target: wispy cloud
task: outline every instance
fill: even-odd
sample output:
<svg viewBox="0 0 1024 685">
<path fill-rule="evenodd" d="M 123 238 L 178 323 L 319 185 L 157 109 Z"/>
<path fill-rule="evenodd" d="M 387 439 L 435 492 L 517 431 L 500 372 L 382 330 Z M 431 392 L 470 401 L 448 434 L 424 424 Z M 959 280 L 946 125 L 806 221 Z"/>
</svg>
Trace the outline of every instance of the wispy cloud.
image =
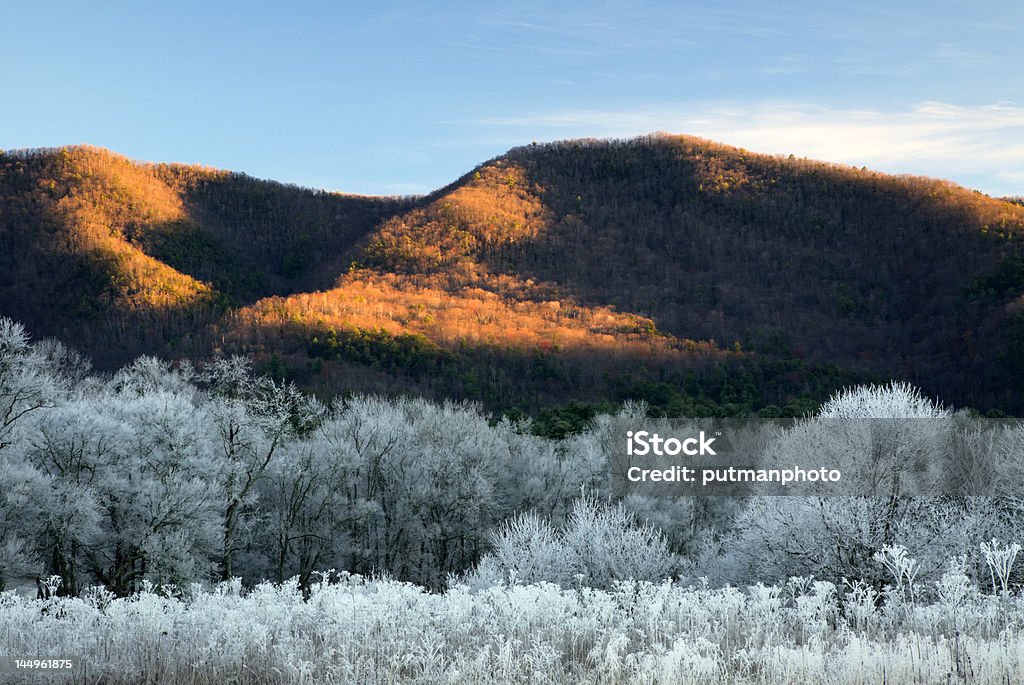
<svg viewBox="0 0 1024 685">
<path fill-rule="evenodd" d="M 579 137 L 626 137 L 659 130 L 692 134 L 766 153 L 789 154 L 873 168 L 893 173 L 911 173 L 948 178 L 995 195 L 1024 194 L 1024 108 L 1010 103 L 970 106 L 960 106 L 939 102 L 925 102 L 902 110 L 848 109 L 796 103 L 763 102 L 704 105 L 679 105 L 611 110 L 567 110 L 520 116 L 482 118 L 470 122 L 504 136 L 516 130 L 522 139 L 549 139 Z"/>
<path fill-rule="evenodd" d="M 998 63 L 999 60 L 995 54 L 986 54 L 962 48 L 954 44 L 945 43 L 939 46 L 931 55 L 932 58 L 957 67 L 970 67 L 988 65 Z"/>
</svg>

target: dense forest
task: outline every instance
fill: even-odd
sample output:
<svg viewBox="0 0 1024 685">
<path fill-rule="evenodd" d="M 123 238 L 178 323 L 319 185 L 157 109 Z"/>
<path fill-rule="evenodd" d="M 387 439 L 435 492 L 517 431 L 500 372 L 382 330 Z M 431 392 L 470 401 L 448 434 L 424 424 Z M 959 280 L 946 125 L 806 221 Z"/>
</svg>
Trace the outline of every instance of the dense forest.
<svg viewBox="0 0 1024 685">
<path fill-rule="evenodd" d="M 323 398 L 353 392 L 468 399 L 513 416 L 531 415 L 558 433 L 581 428 L 589 416 L 627 400 L 643 400 L 665 415 L 801 415 L 845 385 L 897 378 L 913 382 L 930 395 L 987 412 L 1017 414 L 1024 408 L 1013 379 L 1024 373 L 1024 258 L 1020 250 L 1024 207 L 940 181 L 764 155 L 688 137 L 658 135 L 624 141 L 584 140 L 516 148 L 424 198 L 372 198 L 313 191 L 201 167 L 140 163 L 88 146 L 0 154 L 0 312 L 24 322 L 39 335 L 58 337 L 86 353 L 103 369 L 113 369 L 143 353 L 196 362 L 241 353 L 278 381 L 293 381 Z"/>
</svg>

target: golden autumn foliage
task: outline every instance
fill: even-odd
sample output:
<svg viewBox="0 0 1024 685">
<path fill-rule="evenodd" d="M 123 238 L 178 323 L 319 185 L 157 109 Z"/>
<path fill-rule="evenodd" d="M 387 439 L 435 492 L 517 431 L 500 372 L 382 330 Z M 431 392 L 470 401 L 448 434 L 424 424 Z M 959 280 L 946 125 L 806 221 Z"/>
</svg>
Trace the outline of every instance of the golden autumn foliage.
<svg viewBox="0 0 1024 685">
<path fill-rule="evenodd" d="M 57 153 L 54 183 L 67 184 L 68 192 L 53 203 L 52 216 L 66 228 L 67 250 L 74 254 L 104 261 L 110 265 L 110 303 L 114 308 L 128 311 L 174 309 L 185 309 L 208 303 L 214 293 L 210 285 L 178 271 L 150 256 L 143 250 L 148 234 L 170 224 L 187 223 L 188 219 L 180 196 L 153 176 L 151 169 L 138 166 L 127 159 L 95 148 L 83 147 L 72 149 L 64 148 Z"/>
<path fill-rule="evenodd" d="M 380 330 L 392 335 L 419 334 L 443 347 L 484 346 L 547 351 L 567 350 L 597 352 L 605 351 L 627 355 L 647 355 L 700 354 L 715 357 L 723 354 L 714 344 L 680 339 L 659 334 L 650 319 L 630 314 L 620 314 L 607 307 L 585 307 L 557 300 L 537 301 L 507 299 L 491 290 L 469 286 L 455 292 L 416 283 L 395 275 L 360 271 L 349 274 L 340 287 L 328 291 L 265 299 L 241 311 L 237 319 L 242 331 L 267 324 L 282 326 L 292 324 L 312 331 L 349 326 L 357 329 Z"/>
</svg>

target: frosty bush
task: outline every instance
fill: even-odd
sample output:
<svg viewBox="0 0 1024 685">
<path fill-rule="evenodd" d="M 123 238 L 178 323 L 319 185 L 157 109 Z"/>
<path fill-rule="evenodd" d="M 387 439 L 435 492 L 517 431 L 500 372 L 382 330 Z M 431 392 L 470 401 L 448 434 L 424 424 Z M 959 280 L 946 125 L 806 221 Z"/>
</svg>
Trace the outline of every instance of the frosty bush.
<svg viewBox="0 0 1024 685">
<path fill-rule="evenodd" d="M 621 504 L 604 505 L 592 497 L 582 497 L 576 501 L 565 526 L 557 531 L 547 522 L 531 512 L 520 514 L 498 528 L 493 537 L 494 551 L 483 559 L 475 576 L 475 580 L 501 578 L 516 583 L 550 582 L 566 587 L 580 584 L 596 588 L 611 588 L 615 582 L 627 579 L 657 581 L 670 576 L 678 569 L 679 559 L 671 553 L 663 534 L 651 526 L 639 523 Z"/>
<path fill-rule="evenodd" d="M 915 559 L 908 557 L 906 548 L 900 545 L 889 545 L 875 555 L 875 560 L 882 564 L 891 574 L 896 585 L 896 589 L 900 594 L 909 593 L 910 602 L 913 602 L 915 597 L 915 582 L 919 569 L 919 563 Z"/>
<path fill-rule="evenodd" d="M 1009 580 L 1016 558 L 1022 547 L 1016 542 L 1006 545 L 1001 545 L 997 539 L 993 539 L 989 542 L 982 542 L 980 547 L 990 572 L 993 594 L 997 593 L 997 579 L 999 583 L 998 587 L 1005 595 L 1009 590 Z"/>
<path fill-rule="evenodd" d="M 818 417 L 826 419 L 861 419 L 865 418 L 880 419 L 935 419 L 950 416 L 950 411 L 944 408 L 937 402 L 924 397 L 919 389 L 906 382 L 893 382 L 888 384 L 846 388 L 834 394 L 817 412 Z"/>
</svg>

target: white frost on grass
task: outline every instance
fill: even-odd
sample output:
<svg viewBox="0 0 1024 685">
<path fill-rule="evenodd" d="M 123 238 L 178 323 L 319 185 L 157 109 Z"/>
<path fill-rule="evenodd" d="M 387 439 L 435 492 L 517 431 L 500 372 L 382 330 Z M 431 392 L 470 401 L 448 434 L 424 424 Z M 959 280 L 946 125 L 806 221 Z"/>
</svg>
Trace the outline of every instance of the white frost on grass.
<svg viewBox="0 0 1024 685">
<path fill-rule="evenodd" d="M 44 602 L 0 594 L 0 655 L 72 658 L 76 668 L 63 674 L 63 682 L 256 683 L 720 683 L 1000 683 L 1024 681 L 1024 600 L 1019 594 L 995 596 L 972 592 L 951 603 L 866 607 L 849 616 L 842 611 L 843 596 L 832 583 L 806 582 L 798 593 L 760 585 L 746 589 L 622 582 L 609 591 L 558 587 L 552 584 L 497 586 L 476 593 L 462 584 L 436 595 L 412 584 L 343 575 L 337 584 L 317 585 L 306 602 L 294 581 L 277 587 L 267 582 L 244 594 L 236 583 L 208 590 L 192 589 L 190 599 L 179 599 L 151 589 L 129 599 L 60 599 Z M 38 682 L 38 674 L 4 666 L 0 679 L 6 683 Z"/>
</svg>

